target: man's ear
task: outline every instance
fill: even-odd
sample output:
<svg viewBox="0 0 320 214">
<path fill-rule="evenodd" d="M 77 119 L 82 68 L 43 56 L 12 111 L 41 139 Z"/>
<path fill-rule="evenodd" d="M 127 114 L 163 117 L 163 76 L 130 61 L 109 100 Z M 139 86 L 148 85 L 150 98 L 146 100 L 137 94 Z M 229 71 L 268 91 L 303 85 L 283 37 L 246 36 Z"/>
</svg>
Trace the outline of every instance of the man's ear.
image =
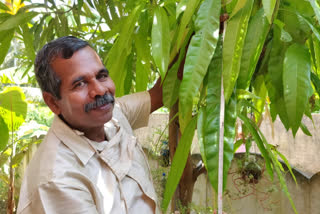
<svg viewBox="0 0 320 214">
<path fill-rule="evenodd" d="M 58 99 L 50 93 L 48 92 L 43 92 L 42 95 L 43 93 L 43 98 L 48 107 L 52 110 L 51 111 L 57 115 L 59 115 L 61 112 L 60 108 L 58 104 Z"/>
</svg>

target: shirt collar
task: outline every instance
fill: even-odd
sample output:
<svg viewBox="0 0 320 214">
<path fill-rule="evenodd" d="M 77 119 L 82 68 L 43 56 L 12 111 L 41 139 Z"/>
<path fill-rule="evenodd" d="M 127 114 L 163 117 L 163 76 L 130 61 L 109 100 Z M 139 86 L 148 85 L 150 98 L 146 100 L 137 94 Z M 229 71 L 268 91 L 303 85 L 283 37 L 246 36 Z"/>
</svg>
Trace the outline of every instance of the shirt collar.
<svg viewBox="0 0 320 214">
<path fill-rule="evenodd" d="M 95 152 L 94 148 L 87 142 L 85 138 L 81 136 L 84 133 L 72 129 L 67 125 L 56 115 L 55 114 L 53 122 L 51 127 L 56 136 L 73 152 L 80 160 L 83 164 L 84 165 L 86 165 L 91 157 L 93 156 Z"/>
</svg>

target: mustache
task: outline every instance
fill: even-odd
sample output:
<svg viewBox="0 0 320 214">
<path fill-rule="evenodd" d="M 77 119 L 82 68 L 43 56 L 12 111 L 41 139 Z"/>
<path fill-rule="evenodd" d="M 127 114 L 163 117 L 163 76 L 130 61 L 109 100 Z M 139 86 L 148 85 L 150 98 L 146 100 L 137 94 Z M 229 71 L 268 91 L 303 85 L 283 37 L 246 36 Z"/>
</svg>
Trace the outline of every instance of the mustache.
<svg viewBox="0 0 320 214">
<path fill-rule="evenodd" d="M 88 112 L 93 109 L 103 106 L 103 105 L 111 103 L 114 104 L 114 97 L 113 95 L 108 93 L 109 94 L 104 94 L 106 95 L 96 97 L 95 101 L 87 104 L 85 104 L 84 108 L 85 112 Z"/>
</svg>

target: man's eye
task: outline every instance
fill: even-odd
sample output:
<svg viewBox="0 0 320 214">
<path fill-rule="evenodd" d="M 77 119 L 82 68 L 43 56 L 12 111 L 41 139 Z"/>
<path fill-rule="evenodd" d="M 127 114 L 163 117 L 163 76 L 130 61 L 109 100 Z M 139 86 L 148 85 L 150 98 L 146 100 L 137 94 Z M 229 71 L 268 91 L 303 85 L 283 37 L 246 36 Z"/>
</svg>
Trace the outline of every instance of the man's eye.
<svg viewBox="0 0 320 214">
<path fill-rule="evenodd" d="M 74 88 L 78 88 L 84 86 L 86 84 L 83 82 L 79 82 L 75 84 L 74 87 Z"/>
<path fill-rule="evenodd" d="M 101 73 L 103 74 L 99 74 L 97 77 L 97 79 L 104 79 L 108 78 L 108 74 L 106 73 Z"/>
</svg>

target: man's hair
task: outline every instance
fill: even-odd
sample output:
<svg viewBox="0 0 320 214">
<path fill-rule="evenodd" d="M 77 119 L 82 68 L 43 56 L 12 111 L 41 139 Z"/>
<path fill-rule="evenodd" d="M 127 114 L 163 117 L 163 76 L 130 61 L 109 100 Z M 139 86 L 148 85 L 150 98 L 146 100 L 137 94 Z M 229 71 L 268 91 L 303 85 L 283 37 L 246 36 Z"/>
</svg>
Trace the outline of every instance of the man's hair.
<svg viewBox="0 0 320 214">
<path fill-rule="evenodd" d="M 60 92 L 61 80 L 54 71 L 51 66 L 52 61 L 58 57 L 66 59 L 71 58 L 74 53 L 79 50 L 87 46 L 90 46 L 88 42 L 72 36 L 65 36 L 67 37 L 62 37 L 52 41 L 46 44 L 37 54 L 35 61 L 35 73 L 37 81 L 42 91 L 48 92 L 57 98 L 61 100 Z"/>
</svg>

